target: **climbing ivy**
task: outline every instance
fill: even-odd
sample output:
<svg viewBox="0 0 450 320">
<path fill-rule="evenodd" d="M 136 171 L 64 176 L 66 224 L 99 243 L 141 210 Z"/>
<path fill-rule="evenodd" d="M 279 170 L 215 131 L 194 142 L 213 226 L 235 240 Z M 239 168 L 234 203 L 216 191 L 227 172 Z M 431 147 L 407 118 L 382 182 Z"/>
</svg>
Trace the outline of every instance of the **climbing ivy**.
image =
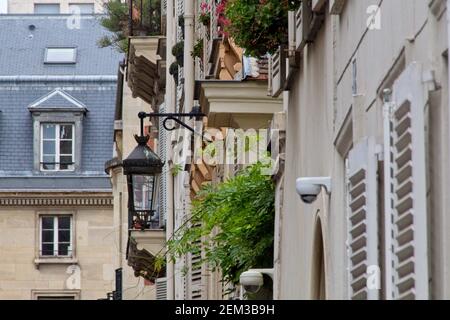
<svg viewBox="0 0 450 320">
<path fill-rule="evenodd" d="M 251 268 L 258 268 L 273 267 L 273 240 L 275 207 L 274 206 L 274 185 L 270 176 L 262 175 L 261 170 L 263 166 L 260 162 L 243 170 L 234 177 L 216 185 L 208 185 L 204 186 L 193 201 L 190 220 L 176 231 L 172 239 L 168 241 L 168 248 L 166 254 L 173 261 L 186 254 L 200 254 L 200 243 L 203 250 L 203 259 L 198 263 L 206 263 L 213 270 L 220 269 L 223 283 L 239 284 L 239 274 Z M 158 265 L 165 258 L 160 255 Z"/>
</svg>

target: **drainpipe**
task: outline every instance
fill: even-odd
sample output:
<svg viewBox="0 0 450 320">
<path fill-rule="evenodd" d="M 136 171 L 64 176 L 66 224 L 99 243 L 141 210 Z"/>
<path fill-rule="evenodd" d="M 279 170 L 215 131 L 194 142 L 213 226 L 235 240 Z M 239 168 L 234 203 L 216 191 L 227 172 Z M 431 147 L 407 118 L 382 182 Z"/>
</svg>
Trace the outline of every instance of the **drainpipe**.
<svg viewBox="0 0 450 320">
<path fill-rule="evenodd" d="M 171 51 L 175 43 L 175 34 L 176 34 L 174 25 L 175 21 L 174 16 L 174 0 L 167 0 L 166 19 L 167 28 L 166 33 L 166 65 L 169 66 L 173 63 L 175 59 L 172 54 Z M 173 177 L 170 170 L 165 169 L 165 173 L 166 177 L 167 189 L 166 228 L 166 239 L 168 240 L 172 237 L 174 230 L 174 199 L 173 195 L 174 191 L 173 182 Z M 175 113 L 175 99 L 176 89 L 174 80 L 167 66 L 166 71 L 166 92 L 165 97 L 166 113 Z M 167 300 L 174 300 L 174 281 L 175 283 L 174 274 L 174 263 L 168 258 L 166 267 L 167 290 Z M 167 145 L 166 150 L 166 162 L 171 158 L 171 150 L 170 135 L 167 131 L 165 133 L 167 137 L 166 141 Z"/>
<path fill-rule="evenodd" d="M 184 79 L 185 83 L 184 87 L 185 97 L 184 112 L 190 112 L 192 109 L 194 101 L 195 70 L 194 69 L 194 60 L 191 55 L 194 47 L 194 0 L 185 0 L 185 10 L 184 19 L 185 29 L 184 52 Z"/>
<path fill-rule="evenodd" d="M 449 50 L 450 48 L 450 0 L 446 0 L 447 23 L 447 27 L 448 45 Z M 448 297 L 449 293 L 448 289 L 449 287 L 447 284 L 444 288 L 443 293 L 443 297 Z M 448 79 L 448 92 L 450 92 L 450 79 Z M 448 76 L 450 76 L 450 63 L 449 66 Z M 447 107 L 448 108 L 450 107 L 450 101 L 446 102 L 449 104 Z M 450 175 L 447 175 L 447 179 L 450 179 Z M 448 137 L 448 138 L 450 142 L 450 133 Z M 449 123 L 450 121 L 450 112 L 449 114 Z M 447 261 L 446 257 L 444 257 L 445 261 Z M 444 281 L 445 284 L 448 281 Z M 444 273 L 447 274 L 447 272 Z M 443 279 L 446 280 L 448 279 Z"/>
</svg>

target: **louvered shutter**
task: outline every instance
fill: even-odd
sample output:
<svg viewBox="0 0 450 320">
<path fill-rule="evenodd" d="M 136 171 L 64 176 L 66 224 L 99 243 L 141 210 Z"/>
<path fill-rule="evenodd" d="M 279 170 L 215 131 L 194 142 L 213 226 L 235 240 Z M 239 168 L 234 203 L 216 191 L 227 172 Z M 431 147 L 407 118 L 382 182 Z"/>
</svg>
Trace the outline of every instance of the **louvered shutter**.
<svg viewBox="0 0 450 320">
<path fill-rule="evenodd" d="M 388 299 L 427 299 L 429 295 L 428 280 L 426 184 L 425 161 L 425 145 L 424 108 L 426 101 L 426 91 L 422 81 L 422 69 L 420 64 L 412 63 L 402 74 L 395 83 L 393 89 L 393 101 L 385 104 L 385 195 L 386 267 L 386 294 Z"/>
<path fill-rule="evenodd" d="M 156 281 L 156 300 L 167 300 L 167 279 L 165 278 L 157 278 Z"/>
<path fill-rule="evenodd" d="M 349 295 L 350 299 L 360 300 L 373 299 L 375 300 L 379 298 L 379 290 L 368 287 L 368 268 L 371 266 L 378 266 L 378 245 L 377 172 L 377 158 L 375 150 L 375 143 L 373 138 L 364 138 L 363 141 L 356 145 L 349 153 L 347 165 L 347 185 L 348 207 L 348 261 Z"/>
<path fill-rule="evenodd" d="M 201 260 L 201 251 L 195 254 L 189 254 L 189 279 L 188 277 L 189 285 L 189 299 L 194 300 L 202 300 L 202 265 L 200 264 Z M 201 244 L 200 240 L 195 243 L 199 248 L 201 250 Z M 199 225 L 191 227 L 195 228 L 200 226 Z"/>
</svg>

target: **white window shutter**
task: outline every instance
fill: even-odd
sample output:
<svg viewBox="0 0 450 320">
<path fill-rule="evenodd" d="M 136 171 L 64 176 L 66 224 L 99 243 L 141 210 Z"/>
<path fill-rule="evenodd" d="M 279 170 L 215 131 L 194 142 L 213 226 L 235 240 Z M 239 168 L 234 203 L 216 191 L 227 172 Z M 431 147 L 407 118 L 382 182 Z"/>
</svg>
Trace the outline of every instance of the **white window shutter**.
<svg viewBox="0 0 450 320">
<path fill-rule="evenodd" d="M 386 299 L 428 299 L 429 295 L 428 274 L 427 231 L 425 144 L 424 109 L 426 102 L 426 88 L 422 81 L 422 69 L 420 64 L 412 63 L 401 75 L 395 83 L 393 89 L 393 100 L 385 104 L 385 124 L 384 128 L 385 150 L 385 203 L 386 279 Z"/>
<path fill-rule="evenodd" d="M 157 278 L 156 281 L 156 300 L 167 300 L 167 278 Z"/>
<path fill-rule="evenodd" d="M 349 153 L 347 165 L 348 228 L 348 266 L 349 288 L 349 298 L 357 300 L 377 300 L 379 297 L 379 289 L 368 286 L 368 267 L 373 266 L 378 267 L 378 220 L 377 197 L 377 159 L 375 142 L 373 138 L 364 138 L 361 142 L 354 147 Z"/>
<path fill-rule="evenodd" d="M 201 252 L 193 254 L 189 254 L 189 273 L 188 278 L 189 288 L 189 292 L 188 292 L 190 300 L 202 300 L 202 271 L 201 258 L 202 260 Z M 201 249 L 201 241 L 197 241 L 196 243 Z M 192 227 L 198 227 L 197 225 Z"/>
</svg>

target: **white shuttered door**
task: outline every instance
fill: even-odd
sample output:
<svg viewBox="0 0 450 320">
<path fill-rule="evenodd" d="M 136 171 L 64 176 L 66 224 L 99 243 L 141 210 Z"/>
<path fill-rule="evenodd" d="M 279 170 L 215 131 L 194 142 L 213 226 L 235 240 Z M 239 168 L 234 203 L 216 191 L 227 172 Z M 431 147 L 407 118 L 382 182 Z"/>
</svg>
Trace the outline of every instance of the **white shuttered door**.
<svg viewBox="0 0 450 320">
<path fill-rule="evenodd" d="M 373 138 L 365 138 L 349 152 L 347 167 L 348 213 L 348 249 L 349 295 L 350 299 L 360 300 L 373 299 L 375 300 L 379 298 L 379 290 L 368 285 L 369 278 L 368 269 L 372 266 L 378 267 L 378 240 L 377 197 L 377 157 L 375 151 L 375 143 Z"/>
<path fill-rule="evenodd" d="M 426 186 L 424 108 L 427 100 L 425 87 L 422 81 L 422 69 L 420 64 L 412 63 L 402 74 L 395 83 L 393 89 L 393 102 L 385 104 L 385 209 L 386 247 L 386 295 L 388 299 L 429 299 L 428 279 Z"/>
</svg>

